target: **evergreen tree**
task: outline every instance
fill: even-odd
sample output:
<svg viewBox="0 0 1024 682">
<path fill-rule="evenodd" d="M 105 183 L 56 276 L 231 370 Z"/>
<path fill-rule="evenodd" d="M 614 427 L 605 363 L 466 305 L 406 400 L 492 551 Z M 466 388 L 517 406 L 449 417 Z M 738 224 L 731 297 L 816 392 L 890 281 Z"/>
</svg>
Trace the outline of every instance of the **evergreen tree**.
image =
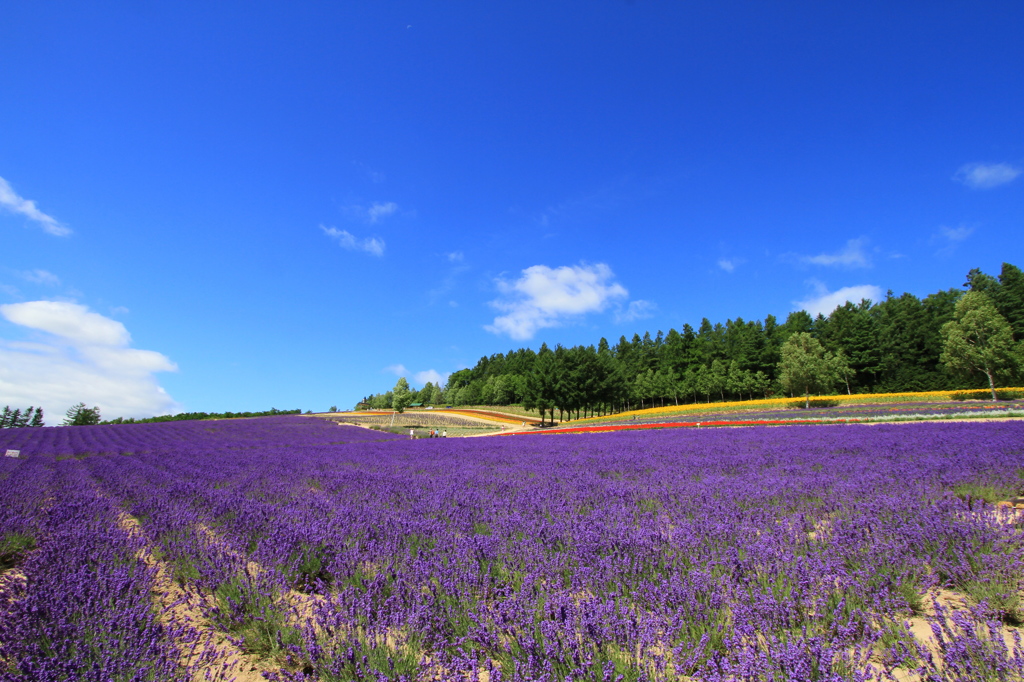
<svg viewBox="0 0 1024 682">
<path fill-rule="evenodd" d="M 664 370 L 675 373 L 685 371 L 687 364 L 685 341 L 682 335 L 674 329 L 670 329 L 667 335 L 662 349 L 660 367 Z"/>
<path fill-rule="evenodd" d="M 677 406 L 679 403 L 680 385 L 679 378 L 677 374 L 668 369 L 659 369 L 654 376 L 655 394 L 662 399 L 662 405 L 663 407 L 665 398 L 671 398 Z"/>
<path fill-rule="evenodd" d="M 1000 286 L 1000 282 L 996 279 L 989 275 L 984 273 L 979 269 L 975 268 L 968 272 L 967 279 L 964 285 L 970 291 L 983 293 L 991 297 L 995 296 Z"/>
<path fill-rule="evenodd" d="M 879 364 L 879 381 L 875 389 L 884 392 L 936 390 L 949 387 L 948 376 L 941 371 L 940 362 L 941 345 L 939 334 L 944 306 L 933 303 L 929 308 L 918 298 L 908 293 L 895 298 L 890 291 L 885 300 L 871 311 L 876 319 L 881 360 Z"/>
<path fill-rule="evenodd" d="M 698 402 L 699 385 L 697 379 L 697 373 L 692 367 L 688 367 L 680 377 L 679 382 L 679 387 L 680 393 L 687 397 L 692 395 L 694 403 Z"/>
<path fill-rule="evenodd" d="M 999 281 L 1000 286 L 994 301 L 999 312 L 1010 324 L 1015 340 L 1024 342 L 1024 273 L 1017 267 L 1008 263 L 1003 263 Z"/>
<path fill-rule="evenodd" d="M 771 386 L 771 380 L 765 372 L 757 371 L 752 377 L 751 386 L 752 390 L 762 395 L 766 399 L 768 398 L 769 390 Z"/>
<path fill-rule="evenodd" d="M 420 391 L 416 392 L 414 398 L 413 402 L 423 404 L 421 405 L 426 405 L 430 403 L 430 398 L 432 394 L 433 384 L 428 381 Z"/>
<path fill-rule="evenodd" d="M 555 378 L 555 362 L 554 353 L 543 343 L 537 354 L 532 371 L 528 377 L 523 405 L 527 409 L 537 409 L 540 413 L 542 426 L 545 421 L 545 415 L 550 409 L 552 422 L 554 418 Z"/>
<path fill-rule="evenodd" d="M 606 410 L 611 411 L 621 402 L 622 383 L 621 378 L 621 370 L 606 340 L 602 338 L 598 346 L 596 370 L 597 376 L 595 402 Z"/>
<path fill-rule="evenodd" d="M 655 385 L 654 380 L 654 370 L 648 369 L 638 373 L 634 379 L 632 390 L 632 395 L 634 399 L 640 402 L 641 409 L 646 408 L 645 401 L 649 398 L 653 399 L 653 397 Z M 653 400 L 651 405 L 653 408 Z"/>
<path fill-rule="evenodd" d="M 14 426 L 17 428 L 23 428 L 28 427 L 35 410 L 35 406 L 30 406 L 25 412 L 21 413 L 19 417 L 15 420 Z"/>
<path fill-rule="evenodd" d="M 80 403 L 68 409 L 62 425 L 92 425 L 99 424 L 100 420 L 100 411 L 98 407 L 87 408 L 84 403 Z"/>
<path fill-rule="evenodd" d="M 487 378 L 480 387 L 479 398 L 481 404 L 488 405 L 498 404 L 495 398 L 495 383 L 496 377 L 493 375 L 487 377 Z"/>
<path fill-rule="evenodd" d="M 814 319 L 805 310 L 798 310 L 790 313 L 787 317 L 786 321 L 782 326 L 783 342 L 793 335 L 799 333 L 811 333 L 814 328 Z"/>
<path fill-rule="evenodd" d="M 834 353 L 842 352 L 847 355 L 849 367 L 855 371 L 849 379 L 849 388 L 861 392 L 868 389 L 876 383 L 879 370 L 880 355 L 876 321 L 870 314 L 871 302 L 863 299 L 858 305 L 848 302 L 836 308 L 821 328 L 819 339 L 824 347 Z"/>
<path fill-rule="evenodd" d="M 770 314 L 765 317 L 763 328 L 764 342 L 757 368 L 769 377 L 769 379 L 774 379 L 778 364 L 781 358 L 781 347 L 784 340 L 783 328 L 778 324 L 776 318 Z"/>
<path fill-rule="evenodd" d="M 699 365 L 696 371 L 694 379 L 695 385 L 698 392 L 706 397 L 706 402 L 710 403 L 710 398 L 711 394 L 715 389 L 715 384 L 709 368 L 703 365 Z"/>
<path fill-rule="evenodd" d="M 37 407 L 31 420 L 29 424 L 30 427 L 44 427 L 44 415 L 42 407 Z"/>
<path fill-rule="evenodd" d="M 719 394 L 721 400 L 725 400 L 724 393 L 726 389 L 728 381 L 728 367 L 721 359 L 715 359 L 711 365 L 709 375 L 710 387 L 712 391 Z"/>
</svg>

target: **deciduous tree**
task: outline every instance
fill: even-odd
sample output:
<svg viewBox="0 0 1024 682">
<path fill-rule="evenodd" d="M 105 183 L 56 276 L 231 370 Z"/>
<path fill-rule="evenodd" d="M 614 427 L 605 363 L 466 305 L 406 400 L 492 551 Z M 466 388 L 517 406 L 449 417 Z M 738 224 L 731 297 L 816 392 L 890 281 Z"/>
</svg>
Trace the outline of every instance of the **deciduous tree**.
<svg viewBox="0 0 1024 682">
<path fill-rule="evenodd" d="M 781 349 L 782 359 L 779 366 L 779 377 L 784 389 L 793 394 L 803 394 L 805 398 L 805 407 L 809 407 L 809 397 L 811 392 L 823 392 L 831 390 L 842 372 L 846 370 L 844 360 L 825 351 L 821 344 L 807 332 L 798 332 L 789 337 Z"/>
<path fill-rule="evenodd" d="M 944 343 L 941 360 L 955 375 L 968 376 L 981 372 L 987 377 L 993 401 L 997 399 L 995 388 L 996 378 L 1012 373 L 1017 368 L 1019 361 L 1019 349 L 1015 348 L 1011 327 L 1004 317 L 999 314 L 989 297 L 980 291 L 972 290 L 963 294 L 955 305 L 954 319 L 944 324 L 941 331 Z"/>
<path fill-rule="evenodd" d="M 413 394 L 405 377 L 400 377 L 392 391 L 392 409 L 401 414 L 412 402 Z"/>
</svg>

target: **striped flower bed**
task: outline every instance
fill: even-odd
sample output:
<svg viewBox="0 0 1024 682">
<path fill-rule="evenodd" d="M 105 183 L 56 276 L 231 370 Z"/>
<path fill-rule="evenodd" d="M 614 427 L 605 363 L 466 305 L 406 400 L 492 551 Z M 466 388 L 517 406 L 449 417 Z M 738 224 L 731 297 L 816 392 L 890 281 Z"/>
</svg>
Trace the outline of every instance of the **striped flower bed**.
<svg viewBox="0 0 1024 682">
<path fill-rule="evenodd" d="M 864 420 L 852 419 L 826 420 L 810 420 L 783 419 L 779 420 L 721 420 L 685 422 L 667 422 L 607 425 L 599 426 L 587 426 L 504 433 L 499 435 L 518 435 L 536 433 L 580 433 L 622 431 L 653 429 L 678 428 L 723 427 L 790 425 L 859 423 Z"/>
</svg>

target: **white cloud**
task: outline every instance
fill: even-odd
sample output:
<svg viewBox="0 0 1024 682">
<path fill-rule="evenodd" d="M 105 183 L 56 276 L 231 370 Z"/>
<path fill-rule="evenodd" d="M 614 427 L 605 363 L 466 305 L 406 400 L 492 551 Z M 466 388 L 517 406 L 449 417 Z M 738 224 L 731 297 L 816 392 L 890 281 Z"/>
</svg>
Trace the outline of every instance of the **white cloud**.
<svg viewBox="0 0 1024 682">
<path fill-rule="evenodd" d="M 507 313 L 495 318 L 493 324 L 485 326 L 485 330 L 498 334 L 506 334 L 517 340 L 528 340 L 541 328 L 555 327 L 584 314 L 603 311 L 612 301 L 628 298 L 628 291 L 621 285 L 613 281 L 615 275 L 606 264 L 566 266 L 553 268 L 543 265 L 536 265 L 523 270 L 520 278 L 511 282 L 501 279 L 497 280 L 497 287 L 504 297 L 491 302 L 492 306 Z"/>
<path fill-rule="evenodd" d="M 381 239 L 375 237 L 359 239 L 346 230 L 340 230 L 334 227 L 327 227 L 321 224 L 320 227 L 328 236 L 337 240 L 340 246 L 348 250 L 363 251 L 370 253 L 377 256 L 382 256 L 385 249 L 385 242 Z"/>
<path fill-rule="evenodd" d="M 33 329 L 41 330 L 66 339 L 78 345 L 89 346 L 128 346 L 131 337 L 122 323 L 89 311 L 85 306 L 67 302 L 49 301 L 34 301 L 25 303 L 11 304 L 0 306 L 0 314 L 13 323 Z"/>
<path fill-rule="evenodd" d="M 810 282 L 816 290 L 815 295 L 805 300 L 793 302 L 794 310 L 804 310 L 813 316 L 820 314 L 829 315 L 838 307 L 849 301 L 856 304 L 865 299 L 876 301 L 881 300 L 883 293 L 880 287 L 872 285 L 861 285 L 844 287 L 834 292 L 829 292 L 823 283 L 813 280 Z"/>
<path fill-rule="evenodd" d="M 411 373 L 404 365 L 399 363 L 385 367 L 383 371 L 401 377 L 405 377 L 411 380 L 413 386 L 421 388 L 428 382 L 430 382 L 444 386 L 450 373 L 441 373 L 432 369 Z"/>
<path fill-rule="evenodd" d="M 652 317 L 657 308 L 656 304 L 650 301 L 638 299 L 630 302 L 625 310 L 619 310 L 615 315 L 615 323 L 631 322 L 640 319 L 644 319 Z"/>
<path fill-rule="evenodd" d="M 393 202 L 386 202 L 384 203 L 373 203 L 367 211 L 367 217 L 371 223 L 375 223 L 382 218 L 392 215 L 398 210 L 398 205 Z"/>
<path fill-rule="evenodd" d="M 419 387 L 423 387 L 429 382 L 443 387 L 447 380 L 449 373 L 440 373 L 433 369 L 416 372 L 413 376 L 415 384 Z"/>
<path fill-rule="evenodd" d="M 723 270 L 729 273 L 733 272 L 739 263 L 736 259 L 724 259 L 724 258 L 717 261 L 718 266 Z"/>
<path fill-rule="evenodd" d="M 447 258 L 449 262 L 454 263 L 461 263 L 464 259 L 464 253 L 460 251 L 456 251 L 447 254 Z"/>
<path fill-rule="evenodd" d="M 957 243 L 964 241 L 973 233 L 975 228 L 971 226 L 962 225 L 955 228 L 944 226 L 940 226 L 936 237 L 948 242 Z"/>
<path fill-rule="evenodd" d="M 29 282 L 51 286 L 57 286 L 61 283 L 59 277 L 45 270 L 39 269 L 28 271 L 21 271 L 17 273 L 21 278 Z"/>
<path fill-rule="evenodd" d="M 38 224 L 47 233 L 58 236 L 65 236 L 70 235 L 72 231 L 52 217 L 44 213 L 37 208 L 34 201 L 24 199 L 18 195 L 4 178 L 0 177 L 0 207 L 14 213 L 22 215 Z"/>
<path fill-rule="evenodd" d="M 947 257 L 954 253 L 960 244 L 970 237 L 975 232 L 975 226 L 961 225 L 956 227 L 942 226 L 930 237 L 929 243 L 938 247 L 935 255 Z"/>
<path fill-rule="evenodd" d="M 864 250 L 867 238 L 849 239 L 843 249 L 836 253 L 830 254 L 821 254 L 814 256 L 805 256 L 800 259 L 804 262 L 817 265 L 830 266 L 838 266 L 854 268 L 861 267 L 870 267 L 870 261 Z"/>
<path fill-rule="evenodd" d="M 1005 163 L 986 164 L 980 163 L 964 164 L 952 178 L 972 189 L 990 189 L 1013 181 L 1022 171 L 1021 169 Z"/>
<path fill-rule="evenodd" d="M 179 411 L 180 407 L 157 383 L 154 373 L 177 371 L 177 366 L 160 352 L 130 348 L 131 337 L 122 323 L 92 312 L 85 306 L 68 302 L 33 301 L 0 306 L 0 314 L 10 322 L 37 332 L 38 338 L 30 342 L 0 339 L 0 403 L 26 407 L 30 405 L 43 406 L 49 425 L 58 423 L 67 409 L 78 402 L 100 407 L 103 417 L 144 417 Z"/>
</svg>

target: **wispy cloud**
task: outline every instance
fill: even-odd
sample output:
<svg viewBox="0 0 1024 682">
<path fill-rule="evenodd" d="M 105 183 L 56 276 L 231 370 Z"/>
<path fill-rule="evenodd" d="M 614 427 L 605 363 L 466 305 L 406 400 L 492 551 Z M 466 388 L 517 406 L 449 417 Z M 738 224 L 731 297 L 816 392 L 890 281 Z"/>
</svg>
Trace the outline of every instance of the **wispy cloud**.
<svg viewBox="0 0 1024 682">
<path fill-rule="evenodd" d="M 812 256 L 803 256 L 799 259 L 805 263 L 824 266 L 835 266 L 851 268 L 865 268 L 871 266 L 870 259 L 865 252 L 866 238 L 850 239 L 841 250 L 834 253 L 825 253 Z"/>
<path fill-rule="evenodd" d="M 409 215 L 415 212 L 403 211 L 397 203 L 392 201 L 375 201 L 368 205 L 363 203 L 350 203 L 341 207 L 341 211 L 348 220 L 368 224 L 375 224 L 383 222 L 387 219 L 398 214 Z"/>
<path fill-rule="evenodd" d="M 416 372 L 413 376 L 415 385 L 422 388 L 427 382 L 443 387 L 445 384 L 450 373 L 440 373 L 433 369 L 429 369 L 424 371 Z"/>
<path fill-rule="evenodd" d="M 722 258 L 717 261 L 718 267 L 729 273 L 733 273 L 738 266 L 744 262 L 740 259 L 730 259 Z"/>
<path fill-rule="evenodd" d="M 630 302 L 624 309 L 619 309 L 615 314 L 615 323 L 626 323 L 641 319 L 646 319 L 652 317 L 657 309 L 657 305 L 650 301 L 639 299 Z"/>
<path fill-rule="evenodd" d="M 350 233 L 346 230 L 333 227 L 328 227 L 321 224 L 320 227 L 326 235 L 336 240 L 342 248 L 355 251 L 363 251 L 378 256 L 382 256 L 385 249 L 385 242 L 381 239 L 376 237 L 362 238 L 358 238 Z"/>
<path fill-rule="evenodd" d="M 442 373 L 432 369 L 415 372 L 410 372 L 403 363 L 386 366 L 383 371 L 401 377 L 405 377 L 411 379 L 413 387 L 422 388 L 428 382 L 437 384 L 443 387 L 450 373 Z"/>
<path fill-rule="evenodd" d="M 956 227 L 940 226 L 936 232 L 931 235 L 929 243 L 939 247 L 935 255 L 944 256 L 948 256 L 954 252 L 960 244 L 969 238 L 975 232 L 975 227 L 967 225 L 960 225 Z"/>
<path fill-rule="evenodd" d="M 38 269 L 27 271 L 20 271 L 17 273 L 20 278 L 26 281 L 37 284 L 41 284 L 49 286 L 58 286 L 61 284 L 59 277 L 45 270 Z"/>
<path fill-rule="evenodd" d="M 628 291 L 614 280 L 614 274 L 608 265 L 600 263 L 593 265 L 565 266 L 553 268 L 543 265 L 536 265 L 523 270 L 520 277 L 513 281 L 498 279 L 496 283 L 502 297 L 491 302 L 492 306 L 505 313 L 495 318 L 492 324 L 484 326 L 486 330 L 496 334 L 506 334 L 516 340 L 530 340 L 539 329 L 558 326 L 589 313 L 604 311 L 610 303 L 628 298 Z"/>
<path fill-rule="evenodd" d="M 160 352 L 130 348 L 131 336 L 122 323 L 91 311 L 85 306 L 71 302 L 33 301 L 0 306 L 0 313 L 7 321 L 31 331 L 37 337 L 29 342 L 0 339 L 0 403 L 43 406 L 50 425 L 71 406 L 80 402 L 100 407 L 104 416 L 146 417 L 176 411 L 181 408 L 156 381 L 155 373 L 177 371 L 177 366 Z"/>
<path fill-rule="evenodd" d="M 858 303 L 863 299 L 878 301 L 882 296 L 882 290 L 876 285 L 859 285 L 844 287 L 831 293 L 824 284 L 816 280 L 809 280 L 816 293 L 804 300 L 793 302 L 794 310 L 804 310 L 816 317 L 819 313 L 827 316 L 837 308 L 847 302 Z"/>
<path fill-rule="evenodd" d="M 367 215 L 370 222 L 375 223 L 382 219 L 395 213 L 398 209 L 398 205 L 393 202 L 386 202 L 384 203 L 373 203 L 367 210 Z"/>
<path fill-rule="evenodd" d="M 961 167 L 953 177 L 954 180 L 963 184 L 972 189 L 990 189 L 1011 182 L 1022 173 L 1022 169 L 1006 163 L 995 163 L 991 164 L 979 163 L 971 163 Z"/>
<path fill-rule="evenodd" d="M 535 217 L 535 222 L 542 227 L 553 227 L 559 229 L 569 223 L 577 223 L 591 214 L 609 209 L 619 204 L 621 200 L 619 196 L 622 187 L 615 185 L 607 185 L 574 195 L 554 204 L 548 205 Z"/>
<path fill-rule="evenodd" d="M 34 201 L 25 199 L 18 195 L 4 178 L 0 177 L 0 207 L 13 213 L 21 215 L 38 224 L 45 232 L 57 236 L 67 236 L 71 234 L 71 229 L 63 225 L 54 218 L 39 210 Z"/>
<path fill-rule="evenodd" d="M 443 268 L 437 268 L 442 271 L 442 276 L 437 286 L 430 289 L 427 293 L 431 306 L 458 288 L 458 281 L 460 276 L 472 268 L 464 263 L 465 257 L 463 251 L 455 251 L 442 254 L 449 264 Z M 448 303 L 453 307 L 457 307 L 458 303 L 449 299 Z"/>
<path fill-rule="evenodd" d="M 970 226 L 961 225 L 955 228 L 945 226 L 941 226 L 938 232 L 938 236 L 943 239 L 950 242 L 961 242 L 967 239 L 974 232 L 975 228 Z"/>
<path fill-rule="evenodd" d="M 352 161 L 353 166 L 366 175 L 373 183 L 377 184 L 385 182 L 387 178 L 386 174 L 383 172 L 377 171 L 366 164 L 359 161 Z"/>
</svg>

